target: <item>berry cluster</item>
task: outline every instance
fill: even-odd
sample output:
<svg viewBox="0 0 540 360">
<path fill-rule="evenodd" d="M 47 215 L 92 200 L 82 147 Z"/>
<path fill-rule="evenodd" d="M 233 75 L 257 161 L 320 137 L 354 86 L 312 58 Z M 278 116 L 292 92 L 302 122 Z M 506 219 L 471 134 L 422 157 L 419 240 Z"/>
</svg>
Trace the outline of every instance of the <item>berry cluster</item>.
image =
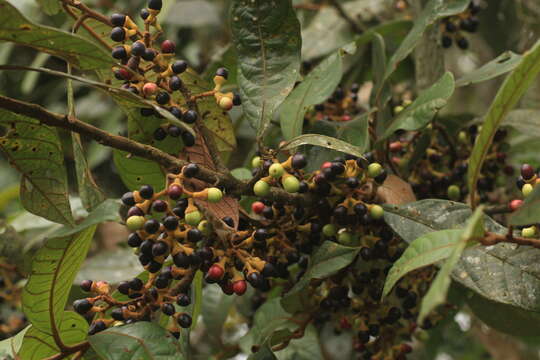
<svg viewBox="0 0 540 360">
<path fill-rule="evenodd" d="M 463 32 L 474 33 L 478 30 L 479 22 L 477 15 L 482 8 L 473 0 L 466 11 L 460 14 L 443 19 L 441 26 L 442 31 L 441 44 L 443 48 L 450 48 L 454 42 L 461 49 L 466 50 L 469 46 L 469 42 L 463 34 Z"/>
<path fill-rule="evenodd" d="M 110 19 L 113 26 L 110 36 L 113 41 L 118 43 L 112 50 L 112 57 L 120 61 L 121 66 L 112 68 L 115 78 L 124 82 L 122 88 L 156 102 L 161 107 L 168 111 L 176 118 L 186 124 L 192 125 L 198 120 L 198 113 L 187 104 L 203 97 L 214 96 L 217 106 L 226 111 L 241 103 L 239 96 L 230 92 L 224 93 L 220 91 L 228 76 L 228 71 L 224 68 L 219 68 L 214 78 L 214 90 L 192 96 L 184 84 L 181 75 L 189 70 L 187 62 L 183 60 L 174 60 L 176 46 L 174 42 L 167 39 L 156 45 L 162 31 L 157 19 L 162 7 L 162 0 L 150 0 L 147 7 L 141 11 L 140 15 L 144 21 L 144 31 L 141 31 L 129 16 L 122 14 L 113 14 Z M 192 146 L 196 142 L 192 133 L 174 124 L 164 123 L 154 131 L 154 138 L 159 141 L 164 140 L 167 136 L 176 137 L 181 137 L 185 146 Z M 152 108 L 142 108 L 139 112 L 144 116 L 161 116 Z"/>
<path fill-rule="evenodd" d="M 533 191 L 535 186 L 540 183 L 540 174 L 535 171 L 534 167 L 528 164 L 523 164 L 521 167 L 520 176 L 516 181 L 516 185 L 522 194 L 526 198 Z M 537 237 L 540 233 L 540 228 L 538 224 L 531 224 L 523 227 L 522 226 L 521 233 L 522 236 L 528 238 Z M 509 206 L 510 210 L 514 211 L 518 209 L 523 203 L 523 201 L 519 199 L 515 199 L 509 202 Z"/>
<path fill-rule="evenodd" d="M 406 168 L 410 162 L 414 161 L 415 165 L 411 169 L 407 179 L 411 184 L 416 195 L 419 199 L 432 198 L 447 198 L 454 201 L 460 201 L 465 199 L 467 195 L 467 187 L 465 182 L 468 165 L 467 160 L 480 129 L 477 125 L 472 125 L 458 132 L 456 141 L 439 125 L 435 124 L 427 133 L 430 137 L 428 146 L 414 159 L 416 146 L 420 146 L 421 138 L 419 134 L 402 132 L 397 135 L 398 139 L 390 143 L 388 149 L 392 156 L 391 161 L 402 169 Z M 508 132 L 504 129 L 499 129 L 495 135 L 493 144 L 490 148 L 482 169 L 478 184 L 481 199 L 484 203 L 493 201 L 488 195 L 495 190 L 496 186 L 506 184 L 506 176 L 513 175 L 513 168 L 506 163 L 509 144 L 504 141 Z"/>
<path fill-rule="evenodd" d="M 306 114 L 306 121 L 314 122 L 320 120 L 339 122 L 346 122 L 351 120 L 356 115 L 362 111 L 358 104 L 358 97 L 359 85 L 355 83 L 347 90 L 339 86 L 334 92 L 325 102 L 315 105 L 312 112 Z"/>
</svg>

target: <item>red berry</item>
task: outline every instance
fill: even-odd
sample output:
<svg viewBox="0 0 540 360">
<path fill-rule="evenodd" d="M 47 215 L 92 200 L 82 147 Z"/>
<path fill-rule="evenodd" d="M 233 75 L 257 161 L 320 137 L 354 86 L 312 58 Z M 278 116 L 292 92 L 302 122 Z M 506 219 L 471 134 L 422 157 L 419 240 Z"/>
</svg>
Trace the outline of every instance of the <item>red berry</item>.
<svg viewBox="0 0 540 360">
<path fill-rule="evenodd" d="M 183 189 L 180 185 L 176 184 L 171 184 L 173 185 L 170 185 L 167 191 L 168 197 L 174 200 L 175 200 L 179 199 L 182 195 L 183 193 Z"/>
<path fill-rule="evenodd" d="M 124 68 L 118 68 L 120 69 L 116 69 L 114 72 L 115 77 L 119 80 L 129 80 L 132 76 L 132 75 L 129 71 Z"/>
<path fill-rule="evenodd" d="M 148 96 L 148 95 L 152 95 L 156 93 L 158 89 L 158 86 L 154 83 L 150 82 L 143 85 L 143 93 Z"/>
<path fill-rule="evenodd" d="M 209 279 L 217 281 L 217 280 L 221 279 L 224 274 L 224 270 L 223 269 L 220 265 L 214 264 L 209 269 L 207 273 L 207 276 Z"/>
<path fill-rule="evenodd" d="M 255 201 L 252 205 L 252 211 L 257 214 L 261 214 L 265 207 L 264 203 L 263 203 L 259 201 Z"/>
<path fill-rule="evenodd" d="M 527 164 L 523 164 L 521 168 L 521 174 L 524 180 L 528 180 L 532 178 L 535 174 L 534 168 L 531 165 Z"/>
<path fill-rule="evenodd" d="M 351 324 L 350 323 L 346 317 L 342 317 L 340 320 L 340 327 L 343 329 L 349 329 L 351 328 Z"/>
<path fill-rule="evenodd" d="M 400 152 L 402 149 L 402 143 L 400 141 L 396 141 L 389 144 L 389 151 L 392 152 Z"/>
<path fill-rule="evenodd" d="M 351 119 L 351 116 L 349 115 L 343 115 L 341 120 L 345 122 L 348 121 L 352 120 Z"/>
<path fill-rule="evenodd" d="M 332 165 L 332 163 L 328 161 L 324 162 L 321 166 L 321 170 L 327 168 L 331 167 Z"/>
<path fill-rule="evenodd" d="M 509 208 L 511 211 L 515 211 L 523 204 L 523 200 L 519 199 L 513 199 L 509 204 Z"/>
<path fill-rule="evenodd" d="M 413 349 L 412 349 L 411 345 L 404 343 L 402 344 L 401 345 L 401 352 L 405 354 L 411 353 Z"/>
<path fill-rule="evenodd" d="M 247 286 L 246 282 L 244 280 L 240 280 L 233 283 L 232 286 L 234 293 L 239 296 L 244 294 L 246 292 Z"/>
<path fill-rule="evenodd" d="M 161 51 L 164 53 L 174 53 L 175 51 L 175 44 L 173 41 L 169 40 L 166 40 L 162 42 L 161 47 Z"/>
</svg>

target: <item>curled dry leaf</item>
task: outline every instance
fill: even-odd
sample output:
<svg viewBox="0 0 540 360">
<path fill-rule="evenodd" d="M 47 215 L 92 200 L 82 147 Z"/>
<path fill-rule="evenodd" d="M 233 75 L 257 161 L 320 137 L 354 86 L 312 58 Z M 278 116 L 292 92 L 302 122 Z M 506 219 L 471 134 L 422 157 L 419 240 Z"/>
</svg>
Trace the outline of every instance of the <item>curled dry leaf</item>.
<svg viewBox="0 0 540 360">
<path fill-rule="evenodd" d="M 385 181 L 382 186 L 377 189 L 377 196 L 383 203 L 395 205 L 399 205 L 408 203 L 416 201 L 416 198 L 410 185 L 399 177 L 395 175 L 389 175 Z"/>
</svg>

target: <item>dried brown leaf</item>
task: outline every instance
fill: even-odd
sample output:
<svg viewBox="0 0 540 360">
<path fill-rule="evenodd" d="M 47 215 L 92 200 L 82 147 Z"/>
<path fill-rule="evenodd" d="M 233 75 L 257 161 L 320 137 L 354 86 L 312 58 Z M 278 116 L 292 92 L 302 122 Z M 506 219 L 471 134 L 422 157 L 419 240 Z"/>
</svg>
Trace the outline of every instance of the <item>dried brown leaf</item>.
<svg viewBox="0 0 540 360">
<path fill-rule="evenodd" d="M 410 185 L 410 184 L 395 175 L 388 175 L 386 181 L 377 190 L 377 195 L 380 200 L 384 203 L 395 205 L 399 205 L 408 203 L 416 201 L 416 198 Z"/>
</svg>

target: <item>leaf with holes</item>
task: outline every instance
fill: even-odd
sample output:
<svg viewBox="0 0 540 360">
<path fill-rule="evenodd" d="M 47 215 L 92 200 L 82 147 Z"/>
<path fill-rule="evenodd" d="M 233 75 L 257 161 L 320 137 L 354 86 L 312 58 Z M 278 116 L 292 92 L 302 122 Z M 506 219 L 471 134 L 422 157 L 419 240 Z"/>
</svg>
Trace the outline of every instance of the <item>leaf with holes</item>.
<svg viewBox="0 0 540 360">
<path fill-rule="evenodd" d="M 131 190 L 135 190 L 146 184 L 153 186 L 156 189 L 162 189 L 165 185 L 165 176 L 158 164 L 152 161 L 131 155 L 125 152 L 117 150 L 113 150 L 113 160 L 116 168 L 125 186 Z"/>
<path fill-rule="evenodd" d="M 414 25 L 404 40 L 401 42 L 399 47 L 389 60 L 388 63 L 385 74 L 384 79 L 388 79 L 396 69 L 399 63 L 405 59 L 415 48 L 421 39 L 426 29 L 440 19 L 446 17 L 460 13 L 466 10 L 471 0 L 458 0 L 450 2 L 443 0 L 430 0 L 424 8 L 417 18 L 415 18 Z"/>
<path fill-rule="evenodd" d="M 69 203 L 67 177 L 62 150 L 56 129 L 40 124 L 38 120 L 6 111 L 0 109 L 0 127 L 4 129 L 6 133 L 0 139 L 0 149 L 10 164 L 22 175 L 20 191 L 21 200 L 24 207 L 29 211 L 52 221 L 64 224 L 74 224 Z"/>
<path fill-rule="evenodd" d="M 415 101 L 390 122 L 387 127 L 383 129 L 384 133 L 379 139 L 380 142 L 390 137 L 395 131 L 400 129 L 407 130 L 419 130 L 428 124 L 439 110 L 444 107 L 454 91 L 454 78 L 451 72 L 446 72 L 438 81 L 429 88 L 425 90 L 417 97 Z"/>
<path fill-rule="evenodd" d="M 447 294 L 451 283 L 451 274 L 459 261 L 462 254 L 466 247 L 468 242 L 477 238 L 483 237 L 485 233 L 484 224 L 484 218 L 483 207 L 478 207 L 461 232 L 459 240 L 454 246 L 450 255 L 438 272 L 427 293 L 422 299 L 418 319 L 418 323 L 422 324 L 427 316 L 435 309 L 446 301 Z"/>
<path fill-rule="evenodd" d="M 302 299 L 298 302 L 298 296 L 303 297 L 302 292 L 309 284 L 312 279 L 316 279 L 328 277 L 351 263 L 357 255 L 359 248 L 348 247 L 340 245 L 334 242 L 329 241 L 325 241 L 315 253 L 311 260 L 308 268 L 300 280 L 296 284 L 281 300 L 282 305 L 288 312 L 293 313 L 302 309 L 301 301 L 309 301 L 309 299 Z"/>
<path fill-rule="evenodd" d="M 32 324 L 34 329 L 56 338 L 60 335 L 60 329 L 63 321 L 64 309 L 75 276 L 85 258 L 97 226 L 93 225 L 82 231 L 70 236 L 51 238 L 45 244 L 35 255 L 32 264 L 32 270 L 28 281 L 23 290 L 22 297 L 22 307 L 26 316 Z"/>
<path fill-rule="evenodd" d="M 106 360 L 133 359 L 142 360 L 180 360 L 184 359 L 179 343 L 169 332 L 155 323 L 147 322 L 138 322 L 133 324 L 116 327 L 109 329 L 92 336 L 88 339 L 93 350 L 98 354 L 101 359 Z"/>
<path fill-rule="evenodd" d="M 17 43 L 18 45 L 29 46 L 39 51 L 45 52 L 63 59 L 74 66 L 83 70 L 93 70 L 109 68 L 115 64 L 115 63 L 108 53 L 94 43 L 80 36 L 50 27 L 35 24 L 26 18 L 13 6 L 7 0 L 0 0 L 0 40 Z M 46 1 L 49 3 L 53 1 Z"/>
<path fill-rule="evenodd" d="M 455 228 L 455 230 L 444 230 L 428 233 L 416 239 L 409 245 L 401 256 L 392 266 L 385 281 L 382 297 L 387 296 L 399 280 L 408 273 L 417 269 L 434 264 L 450 256 L 452 250 L 457 243 L 463 231 Z"/>
<path fill-rule="evenodd" d="M 293 8 L 291 0 L 285 0 L 274 2 L 263 0 L 233 0 L 231 10 L 231 24 L 233 39 L 237 52 L 239 66 L 238 71 L 238 83 L 243 103 L 244 115 L 260 137 L 264 134 L 271 120 L 275 110 L 292 90 L 299 73 L 301 44 L 300 25 Z"/>
<path fill-rule="evenodd" d="M 36 327 L 32 326 L 25 334 L 21 348 L 18 354 L 20 359 L 29 360 L 42 360 L 60 353 L 60 346 L 56 343 L 59 341 L 66 346 L 73 346 L 81 343 L 87 338 L 88 324 L 84 318 L 78 314 L 71 311 L 64 311 L 61 315 L 61 319 L 58 330 L 58 336 L 56 339 L 50 333 L 38 330 Z"/>
<path fill-rule="evenodd" d="M 341 79 L 343 63 L 342 59 L 347 52 L 339 49 L 337 52 L 329 56 L 313 69 L 304 79 L 289 95 L 280 107 L 280 120 L 281 128 L 284 138 L 288 140 L 301 135 L 304 116 L 308 108 L 316 104 L 324 102 L 334 91 Z"/>
<path fill-rule="evenodd" d="M 465 250 L 459 262 L 452 273 L 453 279 L 482 296 L 493 301 L 532 311 L 540 311 L 540 298 L 534 294 L 540 293 L 540 249 L 523 246 L 519 247 L 513 244 L 501 243 L 490 247 L 479 246 L 471 247 Z M 400 206 L 385 206 L 385 220 L 399 236 L 409 243 L 427 233 L 440 230 L 462 228 L 471 216 L 472 212 L 467 205 L 444 200 L 428 199 Z M 487 216 L 484 218 L 486 230 L 500 234 L 506 234 L 508 230 Z"/>
<path fill-rule="evenodd" d="M 492 79 L 511 71 L 518 65 L 521 60 L 522 56 L 511 51 L 507 51 L 480 67 L 466 74 L 457 80 L 456 81 L 456 87 L 466 86 Z"/>
<path fill-rule="evenodd" d="M 286 150 L 290 150 L 298 147 L 304 145 L 312 145 L 320 147 L 326 148 L 361 157 L 363 156 L 363 153 L 356 147 L 348 143 L 338 139 L 331 137 L 323 135 L 315 134 L 304 134 L 306 135 L 301 135 L 287 142 L 281 146 L 281 149 Z"/>
<path fill-rule="evenodd" d="M 477 137 L 471 154 L 468 161 L 469 163 L 467 177 L 467 182 L 470 194 L 475 197 L 478 178 L 483 164 L 498 127 L 506 116 L 533 82 L 540 71 L 540 41 L 538 41 L 522 58 L 518 65 L 511 74 L 509 74 L 500 88 L 484 119 L 480 133 Z"/>
</svg>

